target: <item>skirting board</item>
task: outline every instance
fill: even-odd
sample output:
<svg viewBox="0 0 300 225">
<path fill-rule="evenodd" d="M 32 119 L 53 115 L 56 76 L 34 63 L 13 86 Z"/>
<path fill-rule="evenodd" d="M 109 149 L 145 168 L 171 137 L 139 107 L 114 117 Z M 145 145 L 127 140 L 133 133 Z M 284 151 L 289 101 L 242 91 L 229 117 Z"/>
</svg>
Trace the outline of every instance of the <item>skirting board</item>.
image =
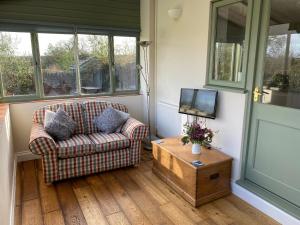
<svg viewBox="0 0 300 225">
<path fill-rule="evenodd" d="M 245 201 L 249 204 L 261 211 L 275 220 L 284 225 L 300 225 L 300 221 L 297 219 L 278 208 L 249 191 L 234 182 L 232 182 L 232 190 L 233 194 L 234 194 Z"/>
<path fill-rule="evenodd" d="M 36 159 L 40 159 L 42 157 L 38 155 L 36 155 L 34 154 L 29 151 L 20 151 L 22 152 L 17 152 L 16 154 L 17 162 L 27 161 Z"/>
</svg>

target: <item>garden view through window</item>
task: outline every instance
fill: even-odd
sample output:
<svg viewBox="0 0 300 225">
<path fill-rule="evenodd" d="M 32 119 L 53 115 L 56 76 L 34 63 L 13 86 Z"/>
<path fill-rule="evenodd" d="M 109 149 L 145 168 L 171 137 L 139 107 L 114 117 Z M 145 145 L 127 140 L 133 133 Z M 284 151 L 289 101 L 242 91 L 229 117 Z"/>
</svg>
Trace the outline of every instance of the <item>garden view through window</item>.
<svg viewBox="0 0 300 225">
<path fill-rule="evenodd" d="M 136 70 L 136 39 L 132 37 L 125 37 L 115 36 L 114 39 L 114 57 L 115 61 L 116 81 L 116 89 L 117 91 L 126 90 L 136 90 L 137 88 L 137 76 L 135 76 Z"/>
<path fill-rule="evenodd" d="M 0 32 L 0 73 L 1 89 L 0 97 L 33 96 L 32 98 L 63 96 L 75 96 L 88 94 L 89 95 L 105 93 L 110 94 L 114 91 L 118 92 L 127 91 L 138 91 L 138 84 L 136 64 L 137 57 L 137 43 L 136 37 L 118 36 L 112 36 L 112 39 L 107 35 L 81 34 L 28 33 L 14 32 Z M 41 87 L 36 90 L 37 86 Z M 113 40 L 113 44 L 109 43 Z"/>
<path fill-rule="evenodd" d="M 74 49 L 74 35 L 68 34 L 38 34 L 40 56 L 43 81 L 44 96 L 70 95 L 73 95 L 77 93 L 76 86 L 76 67 Z"/>
<path fill-rule="evenodd" d="M 29 95 L 35 94 L 35 88 L 34 69 L 35 71 L 33 56 L 32 57 L 31 37 L 30 33 L 1 32 L 0 33 L 0 73 L 2 80 L 3 96 Z"/>
<path fill-rule="evenodd" d="M 108 92 L 110 89 L 110 75 L 109 52 L 109 42 L 108 36 L 94 35 L 78 35 L 79 51 L 79 67 L 81 78 L 81 88 L 83 94 L 91 94 L 104 92 Z"/>
</svg>

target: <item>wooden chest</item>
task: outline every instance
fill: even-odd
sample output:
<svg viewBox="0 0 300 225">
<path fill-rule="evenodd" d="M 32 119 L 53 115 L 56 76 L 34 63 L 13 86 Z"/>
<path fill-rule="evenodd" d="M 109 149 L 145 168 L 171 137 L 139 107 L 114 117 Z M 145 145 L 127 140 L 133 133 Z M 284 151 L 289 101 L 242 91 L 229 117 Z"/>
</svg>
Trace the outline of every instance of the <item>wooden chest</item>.
<svg viewBox="0 0 300 225">
<path fill-rule="evenodd" d="M 191 145 L 183 146 L 180 140 L 180 136 L 176 138 L 171 138 L 163 139 L 161 144 L 152 141 L 153 147 L 153 172 L 171 187 L 185 199 L 195 207 L 224 196 L 231 193 L 231 176 L 232 158 L 219 151 L 212 149 L 202 149 L 201 155 L 193 155 L 191 152 Z M 190 163 L 195 160 L 199 160 L 205 164 L 197 168 Z"/>
</svg>

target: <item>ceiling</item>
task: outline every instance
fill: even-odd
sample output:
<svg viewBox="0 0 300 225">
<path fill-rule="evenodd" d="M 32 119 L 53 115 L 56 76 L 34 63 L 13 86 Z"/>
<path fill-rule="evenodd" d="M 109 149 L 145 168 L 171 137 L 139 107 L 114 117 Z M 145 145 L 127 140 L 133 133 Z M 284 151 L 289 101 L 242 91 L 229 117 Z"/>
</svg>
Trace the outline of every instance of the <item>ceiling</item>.
<svg viewBox="0 0 300 225">
<path fill-rule="evenodd" d="M 271 0 L 271 18 L 272 24 L 276 24 L 295 23 L 300 23 L 300 0 Z"/>
</svg>

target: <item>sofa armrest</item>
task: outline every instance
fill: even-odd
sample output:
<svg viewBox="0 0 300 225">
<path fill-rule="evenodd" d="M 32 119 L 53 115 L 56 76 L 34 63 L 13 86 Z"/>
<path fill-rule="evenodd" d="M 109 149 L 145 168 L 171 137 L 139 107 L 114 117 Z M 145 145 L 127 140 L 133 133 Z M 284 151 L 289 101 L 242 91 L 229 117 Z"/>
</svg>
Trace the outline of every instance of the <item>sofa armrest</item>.
<svg viewBox="0 0 300 225">
<path fill-rule="evenodd" d="M 124 125 L 122 129 L 122 134 L 133 140 L 141 140 L 147 137 L 148 131 L 148 126 L 145 125 L 137 120 L 133 118 L 129 118 Z"/>
<path fill-rule="evenodd" d="M 43 125 L 38 123 L 33 123 L 31 131 L 31 134 L 29 144 L 29 148 L 32 153 L 37 154 L 43 155 L 48 153 L 51 151 L 56 151 L 56 150 L 58 147 L 56 143 L 52 137 L 45 131 Z"/>
</svg>

